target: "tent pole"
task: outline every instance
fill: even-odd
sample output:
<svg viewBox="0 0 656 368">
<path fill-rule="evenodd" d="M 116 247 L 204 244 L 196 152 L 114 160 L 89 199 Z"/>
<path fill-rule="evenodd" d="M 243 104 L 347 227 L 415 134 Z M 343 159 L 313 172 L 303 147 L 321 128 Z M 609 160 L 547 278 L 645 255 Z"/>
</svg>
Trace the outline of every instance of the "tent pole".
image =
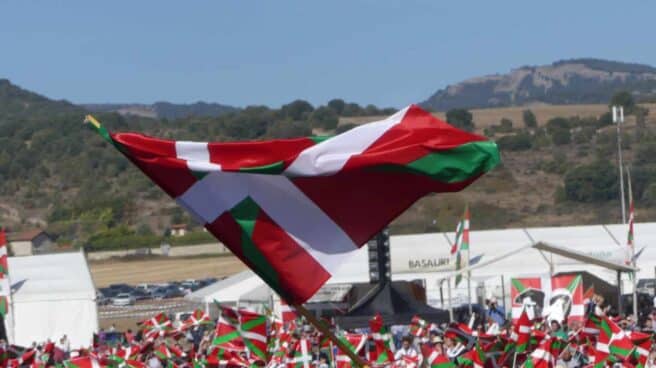
<svg viewBox="0 0 656 368">
<path fill-rule="evenodd" d="M 325 324 L 320 321 L 308 310 L 301 304 L 293 303 L 287 303 L 294 307 L 299 313 L 319 331 L 327 337 L 332 342 L 355 363 L 358 367 L 368 367 L 368 363 L 361 358 L 345 345 L 342 341 L 337 338 L 334 334 Z"/>
<path fill-rule="evenodd" d="M 471 316 L 473 312 L 471 296 L 471 285 L 470 281 L 471 277 L 471 272 L 468 272 L 467 279 L 467 287 L 469 312 L 470 316 Z"/>
<path fill-rule="evenodd" d="M 617 271 L 617 277 L 618 297 L 618 315 L 622 315 L 623 310 L 622 309 L 622 298 L 621 300 L 622 294 L 621 275 L 621 271 Z"/>
<path fill-rule="evenodd" d="M 504 275 L 502 274 L 500 275 L 501 279 L 501 286 L 502 296 L 502 300 L 504 311 L 505 312 L 507 313 L 506 305 L 505 300 L 506 302 L 505 296 L 506 298 L 505 291 L 505 284 Z"/>
<path fill-rule="evenodd" d="M 444 307 L 444 303 L 443 288 L 443 280 L 440 280 L 439 285 L 440 297 L 440 301 L 442 308 Z"/>
<path fill-rule="evenodd" d="M 447 281 L 447 293 L 448 305 L 449 317 L 449 321 L 450 323 L 453 322 L 454 318 L 453 317 L 452 300 L 451 295 L 451 285 L 450 278 L 448 278 Z"/>
</svg>

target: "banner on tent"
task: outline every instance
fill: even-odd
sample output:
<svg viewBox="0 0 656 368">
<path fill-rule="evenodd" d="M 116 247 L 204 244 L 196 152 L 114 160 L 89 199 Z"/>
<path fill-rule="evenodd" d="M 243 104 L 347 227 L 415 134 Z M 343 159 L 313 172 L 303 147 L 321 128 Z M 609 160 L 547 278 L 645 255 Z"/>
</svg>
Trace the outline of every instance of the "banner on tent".
<svg viewBox="0 0 656 368">
<path fill-rule="evenodd" d="M 582 277 L 578 274 L 568 274 L 564 275 L 511 278 L 511 287 L 512 317 L 513 321 L 518 319 L 523 309 L 526 309 L 530 319 L 540 316 L 560 322 L 566 320 L 570 322 L 583 320 L 585 310 L 583 293 Z"/>
</svg>

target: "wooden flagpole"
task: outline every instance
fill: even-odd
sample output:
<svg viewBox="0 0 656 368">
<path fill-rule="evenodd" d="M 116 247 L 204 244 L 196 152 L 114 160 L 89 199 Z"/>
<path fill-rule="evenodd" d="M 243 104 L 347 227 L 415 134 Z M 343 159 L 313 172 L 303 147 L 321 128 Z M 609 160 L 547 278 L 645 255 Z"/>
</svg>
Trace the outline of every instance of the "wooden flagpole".
<svg viewBox="0 0 656 368">
<path fill-rule="evenodd" d="M 354 362 L 357 366 L 362 367 L 368 367 L 367 362 L 360 357 L 343 343 L 342 341 L 338 339 L 332 331 L 325 324 L 320 321 L 308 310 L 300 304 L 292 303 L 287 303 L 294 307 L 302 316 L 318 330 L 323 334 L 328 337 L 331 342 L 333 343 Z"/>
</svg>

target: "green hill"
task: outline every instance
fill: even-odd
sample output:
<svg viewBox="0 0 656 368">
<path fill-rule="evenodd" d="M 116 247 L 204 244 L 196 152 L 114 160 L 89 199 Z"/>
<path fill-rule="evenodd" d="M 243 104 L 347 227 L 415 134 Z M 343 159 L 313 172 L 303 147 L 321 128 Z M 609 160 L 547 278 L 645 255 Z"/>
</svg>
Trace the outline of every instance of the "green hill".
<svg viewBox="0 0 656 368">
<path fill-rule="evenodd" d="M 54 101 L 22 89 L 3 79 L 0 85 L 0 224 L 13 230 L 41 226 L 57 236 L 60 242 L 100 249 L 109 249 L 158 245 L 170 223 L 194 223 L 180 209 L 123 157 L 82 124 L 86 110 L 65 101 Z M 513 115 L 514 121 L 494 122 L 488 119 L 518 113 L 511 109 L 477 110 L 474 115 L 476 129 L 496 140 L 501 146 L 503 165 L 461 193 L 430 196 L 419 201 L 392 224 L 392 231 L 398 233 L 444 230 L 452 230 L 466 202 L 470 204 L 474 229 L 600 223 L 615 223 L 619 221 L 618 198 L 615 161 L 615 130 L 604 107 L 579 109 L 565 106 L 561 109 L 550 108 L 547 122 L 538 114 L 537 126 L 527 127 Z M 214 117 L 191 117 L 169 120 L 106 112 L 96 115 L 111 130 L 127 130 L 182 140 L 236 140 L 304 136 L 318 132 L 331 133 L 354 126 L 344 121 L 362 123 L 394 111 L 333 100 L 325 106 L 316 107 L 298 99 L 277 109 L 260 106 L 252 106 Z M 623 138 L 627 165 L 632 167 L 634 196 L 637 200 L 638 221 L 656 221 L 656 164 L 651 163 L 656 154 L 656 122 L 639 105 L 628 118 Z M 207 234 L 197 232 L 182 242 L 207 242 Z M 554 111 L 562 112 L 561 117 L 552 118 Z"/>
</svg>

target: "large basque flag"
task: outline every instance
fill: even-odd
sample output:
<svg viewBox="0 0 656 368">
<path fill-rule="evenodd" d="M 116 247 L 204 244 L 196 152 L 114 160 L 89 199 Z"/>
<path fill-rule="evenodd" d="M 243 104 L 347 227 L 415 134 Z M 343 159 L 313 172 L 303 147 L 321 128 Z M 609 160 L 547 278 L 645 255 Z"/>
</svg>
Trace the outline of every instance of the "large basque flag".
<svg viewBox="0 0 656 368">
<path fill-rule="evenodd" d="M 496 144 L 483 137 L 459 130 L 438 119 L 413 104 L 382 121 L 365 124 L 329 139 L 307 138 L 242 142 L 197 142 L 164 140 L 135 133 L 110 133 L 91 116 L 86 117 L 103 137 L 110 142 L 229 248 L 238 257 L 284 298 L 293 303 L 305 302 L 334 274 L 347 257 L 417 200 L 428 193 L 459 191 L 501 162 Z"/>
</svg>

